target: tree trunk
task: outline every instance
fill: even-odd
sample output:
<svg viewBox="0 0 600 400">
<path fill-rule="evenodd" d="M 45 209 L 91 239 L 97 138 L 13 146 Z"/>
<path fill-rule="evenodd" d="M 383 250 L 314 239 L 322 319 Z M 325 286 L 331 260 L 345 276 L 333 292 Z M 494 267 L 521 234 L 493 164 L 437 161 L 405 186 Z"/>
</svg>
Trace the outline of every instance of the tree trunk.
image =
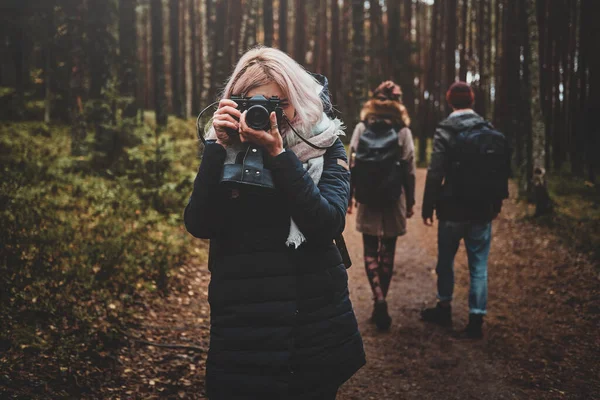
<svg viewBox="0 0 600 400">
<path fill-rule="evenodd" d="M 182 81 L 181 66 L 180 62 L 181 58 L 180 47 L 180 25 L 179 20 L 180 14 L 180 10 L 179 6 L 180 0 L 170 0 L 169 14 L 170 18 L 169 29 L 170 33 L 171 67 L 171 88 L 173 111 L 178 118 L 183 118 L 184 114 L 184 105 L 182 93 Z"/>
<path fill-rule="evenodd" d="M 181 64 L 181 89 L 183 108 L 183 118 L 187 119 L 190 114 L 191 105 L 190 102 L 190 96 L 191 94 L 190 89 L 191 85 L 190 66 L 189 32 L 188 27 L 189 23 L 188 18 L 189 16 L 187 2 L 192 1 L 193 0 L 182 0 L 180 7 L 180 19 L 179 17 L 180 25 L 180 52 L 182 61 Z"/>
<path fill-rule="evenodd" d="M 244 38 L 244 52 L 250 48 L 256 45 L 257 21 L 257 0 L 247 0 L 248 12 L 248 20 L 247 25 L 246 34 Z"/>
<path fill-rule="evenodd" d="M 395 79 L 394 75 L 395 71 L 395 64 L 400 60 L 396 60 L 398 56 L 397 51 L 399 47 L 398 42 L 401 41 L 401 27 L 400 22 L 401 18 L 400 5 L 398 1 L 393 1 L 388 3 L 387 8 L 387 49 L 388 53 L 386 62 L 387 66 L 386 74 L 388 78 Z"/>
<path fill-rule="evenodd" d="M 385 57 L 385 51 L 383 46 L 385 45 L 385 34 L 383 30 L 382 11 L 379 2 L 372 0 L 369 11 L 370 23 L 369 22 L 370 32 L 369 57 L 369 75 L 368 77 L 369 87 L 376 87 L 383 79 L 385 73 L 383 69 L 384 65 L 382 61 Z"/>
<path fill-rule="evenodd" d="M 263 0 L 263 15 L 264 37 L 264 45 L 269 47 L 273 47 L 274 24 L 273 17 L 273 5 L 272 0 Z"/>
<path fill-rule="evenodd" d="M 536 176 L 535 189 L 536 211 L 536 215 L 542 215 L 551 211 L 551 203 L 546 189 L 544 180 L 540 179 L 543 175 L 545 160 L 545 130 L 540 101 L 539 91 L 540 85 L 538 43 L 539 39 L 538 32 L 537 16 L 535 0 L 527 0 L 527 8 L 528 46 L 525 53 L 528 60 L 527 68 L 529 75 L 529 80 L 524 82 L 530 86 L 530 95 L 527 100 L 530 105 L 530 110 L 531 114 L 530 119 L 531 147 L 528 156 L 530 171 L 526 177 L 533 178 L 534 173 Z"/>
<path fill-rule="evenodd" d="M 304 0 L 295 0 L 295 15 L 296 17 L 294 35 L 294 57 L 297 62 L 303 65 L 307 64 L 306 63 L 306 43 L 305 39 L 306 33 L 306 8 Z"/>
<path fill-rule="evenodd" d="M 120 87 L 120 95 L 125 98 L 126 104 L 122 113 L 123 118 L 135 118 L 137 114 L 138 106 L 136 97 L 138 80 L 137 79 L 138 74 L 137 43 L 136 18 L 136 0 L 119 0 L 119 34 L 121 78 Z"/>
<path fill-rule="evenodd" d="M 318 65 L 317 72 L 318 72 L 330 78 L 329 69 L 329 64 L 328 59 L 329 47 L 328 45 L 330 41 L 328 39 L 329 26 L 328 22 L 327 11 L 328 7 L 327 0 L 320 0 L 320 6 L 321 8 L 320 13 L 322 16 L 321 21 L 320 36 L 315 39 L 319 41 L 319 53 L 315 55 L 319 58 L 317 64 Z"/>
<path fill-rule="evenodd" d="M 579 102 L 576 116 L 578 129 L 574 130 L 575 136 L 575 153 L 574 162 L 572 167 L 575 174 L 583 177 L 585 173 L 585 163 L 591 150 L 586 145 L 586 136 L 588 129 L 585 110 L 587 102 L 587 74 L 588 68 L 587 64 L 588 56 L 588 50 L 587 45 L 589 37 L 587 35 L 590 18 L 589 13 L 583 11 L 589 0 L 581 0 L 580 7 L 580 19 L 578 35 L 578 43 L 577 78 L 579 85 Z"/>
<path fill-rule="evenodd" d="M 590 13 L 588 28 L 590 36 L 587 45 L 587 51 L 589 62 L 588 66 L 589 74 L 588 88 L 589 88 L 588 100 L 586 108 L 587 134 L 587 141 L 586 145 L 589 149 L 589 153 L 587 158 L 588 166 L 588 180 L 594 184 L 596 181 L 596 174 L 600 165 L 598 154 L 600 154 L 600 138 L 599 125 L 594 123 L 597 113 L 600 108 L 600 56 L 597 50 L 597 43 L 600 43 L 600 36 L 599 29 L 593 25 L 597 23 L 598 17 L 600 17 L 600 4 L 596 1 L 589 1 L 585 4 L 589 7 L 582 7 L 582 10 Z"/>
<path fill-rule="evenodd" d="M 54 60 L 54 35 L 55 31 L 54 14 L 53 10 L 48 10 L 46 15 L 47 21 L 46 43 L 44 50 L 44 76 L 45 98 L 44 123 L 50 123 L 51 117 L 52 89 L 52 80 Z"/>
<path fill-rule="evenodd" d="M 151 58 L 153 55 L 150 54 L 152 46 L 152 31 L 150 13 L 149 9 L 147 7 L 143 9 L 141 26 L 142 24 L 142 63 L 144 70 L 144 109 L 149 109 L 153 108 L 155 103 L 154 100 L 153 62 Z"/>
<path fill-rule="evenodd" d="M 352 41 L 353 45 L 352 50 L 352 80 L 353 84 L 352 99 L 352 126 L 357 124 L 361 106 L 365 99 L 365 47 L 364 25 L 365 21 L 364 8 L 364 2 L 361 0 L 352 0 L 352 20 L 353 34 Z"/>
<path fill-rule="evenodd" d="M 433 121 L 436 120 L 435 106 L 438 90 L 435 77 L 436 67 L 436 59 L 437 47 L 435 44 L 438 38 L 438 16 L 440 5 L 440 0 L 435 0 L 432 8 L 431 17 L 431 38 L 430 53 L 428 58 L 427 75 L 426 90 L 428 95 L 426 100 L 423 122 L 419 138 L 419 157 L 418 159 L 420 163 L 426 163 L 427 140 L 430 131 L 433 131 Z"/>
<path fill-rule="evenodd" d="M 461 37 L 460 58 L 460 62 L 459 79 L 462 81 L 466 81 L 467 77 L 467 67 L 466 52 L 467 42 L 468 10 L 468 0 L 462 0 L 461 15 Z"/>
<path fill-rule="evenodd" d="M 85 93 L 83 66 L 84 55 L 83 36 L 84 38 L 83 25 L 83 17 L 84 11 L 82 2 L 75 2 L 68 10 L 67 28 L 70 40 L 69 63 L 69 113 L 71 129 L 71 155 L 76 156 L 80 156 L 85 154 L 85 150 L 84 145 L 87 134 L 83 104 L 83 97 Z"/>
<path fill-rule="evenodd" d="M 489 45 L 486 41 L 488 27 L 486 25 L 486 9 L 485 11 L 486 0 L 479 0 L 478 8 L 477 25 L 478 47 L 477 51 L 479 80 L 477 88 L 475 110 L 481 115 L 485 117 L 487 108 L 487 101 L 486 97 L 487 89 L 487 77 L 486 54 L 486 46 Z"/>
<path fill-rule="evenodd" d="M 227 19 L 228 13 L 227 0 L 217 0 L 216 5 L 216 12 L 215 33 L 214 52 L 211 64 L 212 66 L 212 80 L 211 91 L 209 95 L 210 100 L 213 101 L 217 99 L 218 90 L 220 90 L 225 81 L 228 70 L 225 60 L 228 60 L 226 47 L 228 43 Z"/>
<path fill-rule="evenodd" d="M 201 4 L 204 8 L 203 17 L 204 22 L 202 39 L 203 45 L 203 51 L 204 67 L 202 99 L 203 99 L 210 103 L 215 100 L 212 96 L 213 93 L 214 81 L 212 74 L 213 70 L 215 37 L 216 31 L 216 24 L 215 5 L 217 0 L 206 0 L 201 2 Z"/>
<path fill-rule="evenodd" d="M 198 36 L 197 29 L 197 20 L 198 22 L 196 7 L 196 0 L 189 0 L 189 18 L 190 40 L 190 50 L 191 88 L 191 109 L 192 115 L 200 111 L 200 100 L 199 96 L 200 92 L 199 83 L 202 79 L 201 74 L 198 67 L 202 65 L 202 62 L 198 60 L 198 56 L 202 53 L 199 47 L 202 43 Z"/>
<path fill-rule="evenodd" d="M 404 0 L 404 11 L 405 27 L 404 38 L 405 42 L 410 43 L 412 42 L 412 24 L 413 14 L 412 10 L 413 0 Z"/>
<path fill-rule="evenodd" d="M 331 32 L 331 61 L 330 90 L 333 105 L 339 102 L 339 83 L 342 76 L 342 72 L 339 47 L 340 41 L 340 26 L 339 5 L 338 0 L 331 0 L 330 6 L 331 8 L 331 25 L 332 23 Z"/>
<path fill-rule="evenodd" d="M 351 15 L 352 13 L 351 0 L 343 0 L 342 6 L 341 23 L 341 44 L 340 48 L 341 52 L 341 64 L 340 69 L 342 73 L 339 83 L 338 92 L 339 95 L 338 102 L 342 107 L 342 114 L 347 115 L 351 115 L 352 110 L 351 107 L 351 91 L 353 88 L 349 85 L 344 85 L 343 82 L 347 82 L 351 77 L 352 68 L 350 51 L 351 37 Z"/>
<path fill-rule="evenodd" d="M 278 45 L 280 50 L 287 52 L 288 50 L 288 0 L 279 0 L 279 23 Z"/>
<path fill-rule="evenodd" d="M 448 5 L 447 18 L 448 23 L 446 24 L 447 28 L 446 45 L 446 85 L 449 87 L 456 79 L 456 58 L 455 54 L 456 50 L 457 23 L 456 25 L 457 11 L 457 0 L 446 0 Z"/>
<path fill-rule="evenodd" d="M 115 154 L 114 147 L 115 141 L 114 132 L 108 128 L 114 121 L 113 105 L 108 97 L 109 84 L 112 77 L 111 70 L 115 56 L 116 44 L 110 30 L 113 25 L 114 15 L 111 2 L 89 2 L 87 19 L 88 33 L 88 47 L 90 79 L 90 86 L 89 97 L 92 102 L 92 110 L 91 118 L 94 124 L 95 132 L 95 145 L 96 155 L 95 160 L 101 168 L 106 167 Z"/>
<path fill-rule="evenodd" d="M 152 37 L 153 67 L 154 74 L 155 102 L 154 106 L 156 115 L 156 123 L 159 128 L 166 126 L 168 117 L 167 112 L 166 80 L 165 75 L 165 60 L 164 51 L 163 28 L 163 6 L 161 0 L 151 0 L 151 15 Z"/>
</svg>

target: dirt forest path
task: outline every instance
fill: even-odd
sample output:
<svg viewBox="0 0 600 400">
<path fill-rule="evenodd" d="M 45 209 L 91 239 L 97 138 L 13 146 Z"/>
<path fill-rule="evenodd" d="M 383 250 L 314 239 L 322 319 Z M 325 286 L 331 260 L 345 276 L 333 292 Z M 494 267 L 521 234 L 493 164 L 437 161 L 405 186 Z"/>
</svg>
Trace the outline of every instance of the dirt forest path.
<svg viewBox="0 0 600 400">
<path fill-rule="evenodd" d="M 389 310 L 393 319 L 390 331 L 380 333 L 369 321 L 372 308 L 372 297 L 364 269 L 361 236 L 355 229 L 355 214 L 349 215 L 345 235 L 354 265 L 348 272 L 351 296 L 364 341 L 368 363 L 340 389 L 337 400 L 407 399 L 600 399 L 600 277 L 597 270 L 581 256 L 566 247 L 553 235 L 523 218 L 523 209 L 513 199 L 506 201 L 500 218 L 493 224 L 493 239 L 489 267 L 489 297 L 484 339 L 479 341 L 457 340 L 452 332 L 421 322 L 418 314 L 424 306 L 435 304 L 436 227 L 427 227 L 422 224 L 420 207 L 426 171 L 420 168 L 417 173 L 417 204 L 414 217 L 409 222 L 407 235 L 398 239 L 394 275 L 388 297 Z M 179 283 L 168 298 L 144 305 L 137 332 L 138 337 L 123 353 L 121 360 L 123 367 L 122 386 L 113 390 L 124 397 L 137 396 L 144 398 L 203 398 L 205 352 L 192 349 L 169 350 L 145 345 L 144 341 L 191 344 L 206 349 L 208 342 L 208 304 L 206 300 L 209 275 L 204 260 L 199 259 L 177 270 Z M 456 282 L 453 312 L 455 330 L 461 330 L 467 323 L 468 272 L 465 252 L 462 246 L 455 264 Z"/>
</svg>

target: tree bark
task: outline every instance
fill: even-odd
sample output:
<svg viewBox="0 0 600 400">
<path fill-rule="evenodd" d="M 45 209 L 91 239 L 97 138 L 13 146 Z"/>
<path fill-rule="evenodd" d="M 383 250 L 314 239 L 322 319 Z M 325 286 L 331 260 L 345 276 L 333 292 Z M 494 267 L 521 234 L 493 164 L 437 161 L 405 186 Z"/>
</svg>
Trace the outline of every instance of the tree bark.
<svg viewBox="0 0 600 400">
<path fill-rule="evenodd" d="M 126 104 L 122 112 L 123 118 L 135 118 L 138 110 L 138 105 L 136 97 L 138 82 L 138 71 L 139 65 L 137 55 L 136 4 L 137 0 L 119 0 L 119 34 L 120 56 L 120 65 L 121 69 L 120 78 L 120 93 L 126 100 Z"/>
<path fill-rule="evenodd" d="M 288 49 L 288 0 L 279 0 L 279 49 L 287 53 Z"/>
<path fill-rule="evenodd" d="M 467 77 L 467 61 L 466 57 L 467 39 L 468 13 L 468 0 L 462 0 L 461 15 L 461 37 L 460 58 L 460 62 L 459 79 L 462 81 L 466 81 Z"/>
<path fill-rule="evenodd" d="M 530 140 L 531 146 L 528 152 L 528 167 L 530 167 L 527 176 L 528 179 L 532 179 L 534 174 L 539 178 L 543 175 L 545 160 L 545 131 L 539 93 L 540 83 L 538 46 L 539 36 L 536 7 L 535 0 L 527 0 L 527 8 L 528 46 L 525 53 L 528 60 L 527 68 L 529 75 L 529 81 L 525 84 L 530 86 L 530 96 L 528 99 L 531 114 L 530 119 L 531 138 Z M 545 182 L 538 179 L 535 184 L 536 215 L 540 215 L 545 214 L 551 211 L 551 203 L 545 186 Z"/>
<path fill-rule="evenodd" d="M 588 1 L 582 9 L 590 13 L 588 27 L 590 36 L 587 45 L 589 79 L 588 84 L 588 99 L 586 107 L 587 135 L 587 140 L 586 147 L 590 147 L 587 159 L 588 167 L 588 180 L 594 184 L 596 181 L 596 174 L 600 165 L 598 154 L 600 154 L 600 138 L 599 125 L 594 121 L 600 108 L 600 56 L 597 50 L 597 43 L 600 43 L 600 33 L 595 25 L 600 15 L 600 4 L 596 1 Z"/>
<path fill-rule="evenodd" d="M 352 100 L 353 123 L 351 127 L 357 124 L 361 106 L 365 99 L 365 52 L 364 45 L 365 47 L 364 24 L 365 20 L 364 9 L 364 2 L 361 0 L 352 0 L 352 22 L 353 32 L 352 41 L 353 45 L 352 50 L 352 81 L 353 83 Z"/>
<path fill-rule="evenodd" d="M 306 34 L 306 15 L 305 0 L 295 0 L 295 15 L 296 17 L 294 35 L 294 57 L 297 62 L 303 65 L 307 64 L 306 63 L 306 42 L 305 38 Z"/>
<path fill-rule="evenodd" d="M 339 5 L 338 0 L 330 0 L 331 14 L 331 59 L 331 74 L 329 78 L 330 82 L 330 91 L 333 105 L 339 101 L 339 83 L 342 76 L 342 72 L 339 47 L 340 41 L 340 24 Z"/>
<path fill-rule="evenodd" d="M 170 33 L 171 67 L 171 88 L 173 111 L 178 118 L 183 118 L 184 114 L 184 105 L 182 93 L 182 81 L 181 66 L 180 62 L 181 58 L 180 47 L 180 34 L 179 25 L 180 10 L 179 6 L 180 0 L 170 0 L 169 14 L 170 20 L 169 29 Z"/>
<path fill-rule="evenodd" d="M 264 45 L 269 47 L 273 47 L 274 24 L 273 17 L 273 5 L 272 0 L 263 0 L 263 16 L 264 38 Z"/>
<path fill-rule="evenodd" d="M 457 26 L 456 21 L 458 4 L 457 6 L 457 0 L 446 0 L 448 5 L 447 20 L 446 51 L 446 86 L 450 86 L 456 79 L 456 58 L 455 54 L 456 50 L 456 46 Z"/>
<path fill-rule="evenodd" d="M 200 92 L 199 83 L 202 79 L 202 77 L 198 67 L 202 65 L 202 63 L 198 58 L 202 51 L 198 49 L 202 42 L 198 39 L 197 24 L 198 19 L 197 17 L 196 0 L 189 0 L 189 18 L 190 40 L 190 53 L 191 61 L 190 59 L 191 79 L 191 105 L 192 115 L 200 111 L 200 98 L 199 96 Z"/>
<path fill-rule="evenodd" d="M 166 80 L 165 75 L 165 60 L 164 51 L 163 28 L 163 11 L 162 0 L 151 0 L 151 15 L 152 37 L 153 67 L 154 76 L 155 102 L 154 106 L 156 115 L 156 123 L 159 128 L 166 126 L 168 117 L 167 112 Z"/>
<path fill-rule="evenodd" d="M 381 62 L 385 57 L 385 52 L 384 48 L 385 42 L 385 33 L 383 30 L 382 11 L 379 2 L 373 0 L 370 4 L 369 14 L 370 20 L 369 26 L 370 30 L 369 59 L 369 87 L 376 87 L 383 79 L 385 75 L 384 68 L 384 63 Z"/>
</svg>

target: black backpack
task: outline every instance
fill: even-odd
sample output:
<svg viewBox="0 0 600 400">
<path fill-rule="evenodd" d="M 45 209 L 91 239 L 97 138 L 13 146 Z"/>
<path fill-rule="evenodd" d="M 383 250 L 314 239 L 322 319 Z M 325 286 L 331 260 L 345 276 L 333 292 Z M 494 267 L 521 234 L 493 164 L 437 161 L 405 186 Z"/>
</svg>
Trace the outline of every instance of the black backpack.
<svg viewBox="0 0 600 400">
<path fill-rule="evenodd" d="M 402 149 L 398 142 L 398 130 L 388 124 L 379 121 L 372 124 L 365 124 L 366 129 L 360 137 L 356 151 L 354 166 L 351 172 L 353 188 L 356 200 L 362 204 L 377 207 L 384 207 L 396 203 L 401 196 L 404 177 L 404 164 L 401 158 Z"/>
<path fill-rule="evenodd" d="M 486 202 L 490 203 L 508 198 L 508 181 L 510 174 L 510 168 L 511 152 L 508 142 L 503 134 L 493 128 L 491 123 L 483 121 L 464 131 L 458 132 L 455 138 L 455 143 L 450 153 L 450 172 L 448 178 L 451 189 L 451 197 L 464 204 L 474 204 Z"/>
</svg>

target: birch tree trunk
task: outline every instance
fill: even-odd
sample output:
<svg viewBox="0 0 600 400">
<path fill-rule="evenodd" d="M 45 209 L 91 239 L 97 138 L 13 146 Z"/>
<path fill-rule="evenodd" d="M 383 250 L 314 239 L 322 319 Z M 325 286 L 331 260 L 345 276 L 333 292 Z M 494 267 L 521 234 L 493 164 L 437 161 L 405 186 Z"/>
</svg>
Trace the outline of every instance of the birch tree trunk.
<svg viewBox="0 0 600 400">
<path fill-rule="evenodd" d="M 530 101 L 531 143 L 531 148 L 528 157 L 531 161 L 530 167 L 526 178 L 531 178 L 535 177 L 534 185 L 536 208 L 536 215 L 541 215 L 546 214 L 551 211 L 551 204 L 546 187 L 545 174 L 545 129 L 539 93 L 540 88 L 539 57 L 538 49 L 539 43 L 539 35 L 535 0 L 527 0 L 526 6 L 528 37 L 528 47 L 526 53 L 528 53 L 528 63 L 530 92 L 529 103 Z M 527 187 L 530 191 L 530 185 L 531 179 L 527 183 Z"/>
</svg>

